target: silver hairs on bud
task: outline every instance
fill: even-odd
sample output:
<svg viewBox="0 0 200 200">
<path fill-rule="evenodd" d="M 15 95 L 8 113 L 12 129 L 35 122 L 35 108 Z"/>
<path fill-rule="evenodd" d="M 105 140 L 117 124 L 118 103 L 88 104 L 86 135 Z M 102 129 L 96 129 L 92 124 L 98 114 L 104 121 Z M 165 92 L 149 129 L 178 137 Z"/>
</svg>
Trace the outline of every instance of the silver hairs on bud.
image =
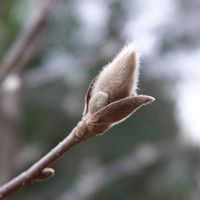
<svg viewBox="0 0 200 200">
<path fill-rule="evenodd" d="M 130 43 L 130 45 L 125 46 L 119 54 L 114 58 L 112 62 L 106 65 L 100 73 L 94 85 L 93 89 L 92 94 L 94 94 L 99 91 L 103 91 L 109 95 L 109 102 L 111 102 L 132 95 L 136 95 L 136 91 L 137 87 L 139 70 L 139 59 L 134 45 Z"/>
</svg>

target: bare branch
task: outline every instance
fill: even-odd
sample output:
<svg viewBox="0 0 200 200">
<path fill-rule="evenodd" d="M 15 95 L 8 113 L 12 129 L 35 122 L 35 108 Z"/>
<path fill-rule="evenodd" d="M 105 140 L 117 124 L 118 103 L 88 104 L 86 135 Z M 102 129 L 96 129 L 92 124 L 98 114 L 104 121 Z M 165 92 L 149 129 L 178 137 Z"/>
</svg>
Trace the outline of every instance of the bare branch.
<svg viewBox="0 0 200 200">
<path fill-rule="evenodd" d="M 44 5 L 41 8 L 33 18 L 30 22 L 19 35 L 10 50 L 5 57 L 1 65 L 0 70 L 0 83 L 4 82 L 3 81 L 10 72 L 14 69 L 21 68 L 23 64 L 27 61 L 30 55 L 30 52 L 44 25 L 47 19 L 49 13 L 52 7 L 57 0 L 49 0 L 46 2 L 40 2 Z"/>
<path fill-rule="evenodd" d="M 48 15 L 52 8 L 54 4 L 57 0 L 47 0 L 39 4 L 43 5 L 40 8 L 27 25 L 22 31 L 5 57 L 0 68 L 0 83 L 5 83 L 2 85 L 5 85 L 7 81 L 7 76 L 14 71 L 19 73 L 23 66 L 29 59 L 33 49 L 36 41 L 41 32 L 44 25 L 47 19 Z M 52 171 L 44 171 L 46 166 L 61 155 L 63 151 L 62 147 L 67 149 L 70 145 L 75 144 L 75 138 L 69 135 L 63 142 L 65 147 L 58 145 L 58 151 L 52 151 L 48 154 L 42 159 L 31 167 L 30 169 L 23 173 L 6 184 L 0 188 L 0 199 L 1 199 L 12 193 L 12 192 L 33 182 L 37 179 L 47 178 L 53 175 Z M 8 111 L 11 109 L 7 105 L 11 98 L 9 96 L 8 102 L 4 101 L 5 103 L 4 108 L 6 107 Z M 6 110 L 5 115 L 10 114 Z M 9 115 L 6 119 L 11 117 Z M 43 174 L 46 177 L 42 177 Z M 3 87 L 0 89 L 3 90 Z M 13 131 L 9 129 L 9 131 Z M 12 161 L 15 159 L 11 159 Z M 10 127 L 12 126 L 7 126 Z"/>
<path fill-rule="evenodd" d="M 137 78 L 135 71 L 135 66 L 137 66 L 136 60 L 130 55 L 135 54 L 135 49 L 131 48 L 129 49 L 125 48 L 113 62 L 111 62 L 115 65 L 111 65 L 108 69 L 114 70 L 114 75 L 110 74 L 110 71 L 102 72 L 103 75 L 96 81 L 94 87 L 90 85 L 91 89 L 91 93 L 89 92 L 86 96 L 86 101 L 85 108 L 86 112 L 84 112 L 81 120 L 73 130 L 66 138 L 47 154 L 27 170 L 1 187 L 0 188 L 0 200 L 7 196 L 13 192 L 38 180 L 48 178 L 54 175 L 54 171 L 49 169 L 44 169 L 50 165 L 62 155 L 74 146 L 84 140 L 98 135 L 103 133 L 115 123 L 130 116 L 130 112 L 121 113 L 120 117 L 116 116 L 115 113 L 117 111 L 116 107 L 120 108 L 123 106 L 118 104 L 118 101 L 122 101 L 127 98 L 131 98 L 132 94 L 131 87 L 132 89 L 133 79 Z M 154 98 L 147 96 L 137 95 L 134 100 L 137 106 L 140 98 L 139 105 L 142 104 L 146 105 L 154 100 Z M 110 170 L 113 171 L 117 171 L 123 168 L 126 173 L 130 171 L 130 167 L 120 163 L 115 166 L 111 166 Z M 118 70 L 119 63 L 123 64 L 123 71 Z M 138 161 L 131 167 L 138 169 Z M 118 82 L 118 77 L 125 74 L 120 82 Z M 102 179 L 98 180 L 101 185 L 106 181 Z M 105 92 L 96 96 L 95 94 L 99 93 L 101 90 Z M 107 173 L 105 170 L 101 172 L 107 177 Z M 123 84 L 127 82 L 126 78 L 132 84 Z M 110 75 L 112 75 L 113 81 L 109 81 L 110 79 Z M 146 99 L 144 102 L 141 98 L 141 97 L 145 97 Z M 108 173 L 112 175 L 118 176 L 114 173 Z M 130 56 L 125 56 L 124 54 L 128 54 Z M 112 97 L 110 102 L 107 101 Z M 111 93 L 111 88 L 114 89 Z M 14 60 L 18 62 L 18 59 Z M 119 83 L 114 85 L 113 83 Z M 22 49 L 22 54 L 24 51 Z M 124 62 L 119 62 L 121 60 Z M 128 69 L 131 68 L 131 71 Z M 29 44 L 30 40 L 27 44 Z M 130 103 L 128 100 L 128 104 Z M 117 59 L 117 66 L 116 64 Z M 106 95 L 103 94 L 107 93 Z"/>
<path fill-rule="evenodd" d="M 82 140 L 77 138 L 76 135 L 76 127 L 68 136 L 53 149 L 47 154 L 27 170 L 22 173 L 18 176 L 11 180 L 11 181 L 0 187 L 0 199 L 2 199 L 9 195 L 15 191 L 28 185 L 38 180 L 38 177 L 40 180 L 41 174 L 42 174 L 44 169 L 50 165 L 59 158 L 65 153 L 73 147 L 82 141 Z"/>
<path fill-rule="evenodd" d="M 4 133 L 4 137 L 2 139 L 2 143 L 1 147 L 2 155 L 1 164 L 2 170 L 0 176 L 1 174 L 1 183 L 10 179 L 13 175 L 15 170 L 16 164 L 16 154 L 18 153 L 19 141 L 19 134 L 18 136 L 19 129 L 19 125 L 21 113 L 20 106 L 21 106 L 20 101 L 21 103 L 21 84 L 20 77 L 16 75 L 9 75 L 4 82 L 1 89 L 2 89 L 0 95 L 1 93 L 0 109 L 2 117 L 2 128 Z"/>
</svg>

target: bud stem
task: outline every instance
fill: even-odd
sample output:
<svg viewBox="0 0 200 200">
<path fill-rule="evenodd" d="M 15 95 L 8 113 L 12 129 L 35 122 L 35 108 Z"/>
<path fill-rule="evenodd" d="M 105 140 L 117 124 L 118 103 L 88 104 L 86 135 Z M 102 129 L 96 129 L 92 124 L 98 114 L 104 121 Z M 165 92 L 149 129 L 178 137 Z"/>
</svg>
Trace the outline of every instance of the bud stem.
<svg viewBox="0 0 200 200">
<path fill-rule="evenodd" d="M 83 141 L 82 139 L 76 137 L 75 132 L 76 134 L 76 128 L 74 128 L 70 134 L 61 142 L 48 153 L 38 161 L 34 164 L 27 170 L 23 172 L 19 175 L 0 187 L 0 199 L 3 199 L 9 195 L 13 192 L 31 184 L 37 180 L 40 174 L 42 174 L 43 170 L 46 168 L 59 158 L 65 153 L 69 151 L 70 149 Z"/>
</svg>

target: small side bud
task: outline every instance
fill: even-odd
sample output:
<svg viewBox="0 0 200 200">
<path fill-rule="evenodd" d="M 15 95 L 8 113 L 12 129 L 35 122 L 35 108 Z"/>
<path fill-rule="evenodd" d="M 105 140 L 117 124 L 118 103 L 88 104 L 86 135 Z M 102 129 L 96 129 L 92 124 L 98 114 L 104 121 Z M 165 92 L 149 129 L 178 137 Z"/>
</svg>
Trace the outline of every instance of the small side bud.
<svg viewBox="0 0 200 200">
<path fill-rule="evenodd" d="M 36 180 L 37 181 L 44 181 L 54 176 L 55 174 L 55 170 L 52 168 L 47 168 L 43 169 L 43 170 L 39 175 Z"/>
</svg>

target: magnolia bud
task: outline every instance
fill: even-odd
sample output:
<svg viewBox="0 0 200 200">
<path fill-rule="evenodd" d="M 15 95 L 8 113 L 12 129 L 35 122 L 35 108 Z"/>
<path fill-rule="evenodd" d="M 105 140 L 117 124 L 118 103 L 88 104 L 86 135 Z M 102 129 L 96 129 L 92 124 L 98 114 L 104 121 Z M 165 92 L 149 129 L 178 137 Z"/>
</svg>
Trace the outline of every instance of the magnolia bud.
<svg viewBox="0 0 200 200">
<path fill-rule="evenodd" d="M 138 77 L 138 56 L 136 55 L 135 48 L 133 45 L 128 45 L 130 46 L 127 46 L 115 57 L 111 63 L 105 66 L 95 82 L 92 92 L 92 96 L 93 95 L 99 91 L 103 91 L 109 95 L 109 102 L 112 102 L 126 97 L 131 95 L 132 94 L 136 94 L 137 83 Z"/>
<path fill-rule="evenodd" d="M 83 137 L 87 138 L 93 135 L 102 133 L 115 124 L 120 122 L 127 118 L 139 108 L 143 105 L 146 105 L 154 100 L 154 98 L 146 95 L 137 95 L 136 90 L 137 89 L 139 61 L 134 47 L 132 44 L 127 46 L 115 57 L 111 63 L 105 66 L 98 76 L 94 79 L 90 85 L 87 93 L 85 99 L 85 107 L 81 124 L 78 125 L 77 133 L 80 137 L 80 130 L 84 129 Z"/>
</svg>

